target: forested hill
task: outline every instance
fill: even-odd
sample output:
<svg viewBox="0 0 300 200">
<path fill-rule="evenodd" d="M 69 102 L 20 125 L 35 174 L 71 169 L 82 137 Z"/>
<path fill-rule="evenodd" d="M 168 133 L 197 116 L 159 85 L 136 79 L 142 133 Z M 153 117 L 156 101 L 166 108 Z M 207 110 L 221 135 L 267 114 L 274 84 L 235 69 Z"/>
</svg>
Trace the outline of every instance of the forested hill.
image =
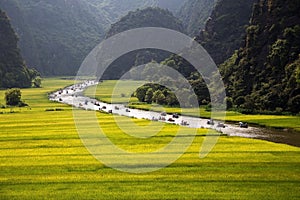
<svg viewBox="0 0 300 200">
<path fill-rule="evenodd" d="M 140 10 L 139 9 L 133 12 L 129 12 L 126 16 L 122 17 L 119 21 L 114 24 L 112 24 L 110 29 L 109 30 L 106 35 L 106 39 L 107 38 L 118 33 L 131 29 L 135 28 L 148 27 L 162 27 L 184 32 L 183 26 L 181 22 L 170 12 L 167 10 L 156 7 L 157 8 L 149 7 L 148 8 Z"/>
<path fill-rule="evenodd" d="M 119 21 L 112 25 L 106 36 L 109 37 L 121 32 L 132 29 L 136 28 L 147 27 L 160 27 L 172 29 L 183 33 L 183 26 L 181 22 L 175 17 L 173 15 L 170 11 L 156 7 L 155 9 L 150 7 L 142 10 L 137 10 L 134 12 L 130 12 Z M 170 53 L 159 50 L 148 49 L 146 50 L 139 50 L 131 52 L 121 57 L 113 62 L 102 78 L 107 79 L 117 79 L 131 68 L 137 66 L 148 63 L 154 60 L 158 62 L 162 61 L 170 55 Z"/>
<path fill-rule="evenodd" d="M 221 64 L 232 56 L 232 54 L 242 46 L 246 33 L 245 28 L 249 23 L 251 17 L 254 0 L 220 0 L 215 2 L 203 0 L 192 0 L 187 2 L 182 9 L 182 13 L 186 13 L 185 15 L 189 17 L 186 21 L 186 26 L 191 34 L 197 30 L 201 30 L 203 25 L 206 22 L 205 18 L 208 19 L 204 30 L 192 36 L 206 49 L 217 65 Z M 193 72 L 194 68 L 177 56 L 173 56 L 166 60 L 166 62 L 174 61 L 175 68 L 188 77 Z M 209 18 L 208 17 L 209 9 L 213 9 Z M 206 10 L 206 13 L 198 13 L 199 10 Z M 200 21 L 194 21 L 199 18 Z"/>
<path fill-rule="evenodd" d="M 17 87 L 22 88 L 27 87 L 31 87 L 31 80 L 34 75 L 32 70 L 28 70 L 25 65 L 23 60 L 20 54 L 20 52 L 17 46 L 18 39 L 14 31 L 11 26 L 10 22 L 5 12 L 0 9 L 0 88 L 10 88 Z"/>
<path fill-rule="evenodd" d="M 28 66 L 36 68 L 44 75 L 75 75 L 81 63 L 87 54 L 103 39 L 106 32 L 112 23 L 114 23 L 121 17 L 125 15 L 130 11 L 139 8 L 145 8 L 149 6 L 154 6 L 158 4 L 157 0 L 60 0 L 0 0 L 0 6 L 7 14 L 11 18 L 13 26 L 20 38 L 20 46 L 21 52 Z"/>
<path fill-rule="evenodd" d="M 108 23 L 105 18 L 101 18 L 91 13 L 96 13 L 95 8 L 84 3 L 80 0 L 65 1 L 59 0 L 45 0 L 41 1 L 31 0 L 2 0 L 0 5 L 8 14 L 11 19 L 16 31 L 20 37 L 20 48 L 25 60 L 30 67 L 36 67 L 39 71 L 45 75 L 74 75 L 86 54 L 103 38 L 104 29 L 102 23 Z"/>
<path fill-rule="evenodd" d="M 188 34 L 193 37 L 199 34 L 200 31 L 205 28 L 206 21 L 208 20 L 215 5 L 217 1 L 218 0 L 189 0 L 185 2 L 185 3 L 181 8 L 178 13 L 177 16 L 183 23 L 185 29 Z"/>
<path fill-rule="evenodd" d="M 245 26 L 249 24 L 249 21 L 251 17 L 253 5 L 256 0 L 221 0 L 217 2 L 217 3 L 208 21 L 207 21 L 205 29 L 201 31 L 196 40 L 203 45 L 203 46 L 208 52 L 214 60 L 216 64 L 221 64 L 226 60 L 237 50 L 241 47 L 245 36 Z"/>
<path fill-rule="evenodd" d="M 258 111 L 264 110 L 281 111 L 287 111 L 299 113 L 300 109 L 300 14 L 300 0 L 294 0 L 284 1 L 280 0 L 261 0 L 255 5 L 250 25 L 247 29 L 246 41 L 244 47 L 239 51 L 221 67 L 227 85 L 228 95 L 233 98 L 233 102 L 238 108 L 247 110 L 251 112 L 255 110 Z"/>
</svg>

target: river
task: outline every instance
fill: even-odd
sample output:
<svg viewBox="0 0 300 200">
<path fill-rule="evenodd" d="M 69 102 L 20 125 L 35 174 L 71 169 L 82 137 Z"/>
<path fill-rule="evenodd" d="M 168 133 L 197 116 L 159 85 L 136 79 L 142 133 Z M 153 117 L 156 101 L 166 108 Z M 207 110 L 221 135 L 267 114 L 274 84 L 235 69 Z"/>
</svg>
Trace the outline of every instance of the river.
<svg viewBox="0 0 300 200">
<path fill-rule="evenodd" d="M 288 144 L 294 146 L 300 147 L 300 136 L 299 132 L 287 129 L 281 130 L 283 129 L 265 128 L 257 126 L 250 126 L 247 128 L 241 128 L 238 123 L 231 123 L 223 124 L 223 127 L 218 127 L 218 124 L 223 122 L 214 121 L 214 125 L 207 124 L 208 120 L 200 118 L 185 116 L 174 116 L 171 114 L 164 114 L 156 112 L 129 108 L 122 104 L 108 104 L 89 97 L 84 96 L 83 93 L 85 89 L 91 86 L 98 84 L 98 82 L 94 81 L 86 81 L 81 83 L 76 84 L 55 92 L 49 95 L 49 99 L 52 101 L 60 102 L 71 106 L 88 110 L 94 110 L 98 111 L 101 110 L 108 113 L 111 113 L 129 117 L 134 117 L 140 119 L 145 119 L 159 121 L 166 123 L 171 123 L 180 125 L 192 128 L 211 128 L 221 132 L 229 136 L 235 136 L 249 138 L 260 139 L 278 143 Z"/>
</svg>

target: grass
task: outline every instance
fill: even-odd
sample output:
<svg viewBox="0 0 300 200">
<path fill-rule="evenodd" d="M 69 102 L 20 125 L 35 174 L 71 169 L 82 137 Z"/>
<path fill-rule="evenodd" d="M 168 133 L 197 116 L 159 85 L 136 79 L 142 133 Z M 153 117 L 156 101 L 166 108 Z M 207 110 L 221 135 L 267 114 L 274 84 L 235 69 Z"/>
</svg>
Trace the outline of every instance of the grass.
<svg viewBox="0 0 300 200">
<path fill-rule="evenodd" d="M 203 159 L 199 159 L 199 150 L 204 138 L 205 130 L 199 129 L 198 134 L 193 143 L 184 155 L 168 167 L 152 173 L 137 174 L 123 173 L 107 167 L 100 163 L 89 153 L 80 140 L 75 128 L 71 107 L 61 104 L 48 101 L 46 93 L 72 83 L 68 80 L 55 79 L 45 79 L 41 89 L 22 89 L 23 99 L 31 106 L 31 110 L 23 108 L 15 113 L 10 113 L 9 109 L 5 109 L 5 114 L 0 114 L 0 199 L 300 199 L 300 148 L 258 140 L 233 137 L 220 137 L 218 142 L 209 155 Z M 165 124 L 163 128 L 155 137 L 146 140 L 130 137 L 122 132 L 116 125 L 111 114 L 96 113 L 98 118 L 109 138 L 119 146 L 129 151 L 151 151 L 161 147 L 172 139 L 179 126 Z M 126 124 L 128 120 L 132 120 L 141 127 L 147 126 L 150 122 L 117 116 L 120 122 Z M 62 111 L 47 112 L 44 110 L 60 108 Z M 0 100 L 4 99 L 4 91 L 0 91 Z M 193 129 L 185 129 L 187 135 Z M 155 122 L 155 126 L 160 124 Z"/>
<path fill-rule="evenodd" d="M 288 128 L 300 131 L 300 116 L 292 116 L 268 115 L 247 115 L 236 112 L 230 111 L 226 111 L 226 121 L 237 122 L 241 121 L 264 126 L 268 127 L 281 128 Z M 113 91 L 117 81 L 112 80 L 102 82 L 96 89 L 96 94 L 94 95 L 93 92 L 96 86 L 90 88 L 85 91 L 85 95 L 95 97 L 101 101 L 117 103 L 128 103 L 128 98 L 131 94 L 129 91 L 136 85 L 142 84 L 141 82 L 131 81 L 119 81 L 120 88 L 116 92 L 112 97 L 112 91 Z M 170 113 L 183 113 L 186 115 L 195 116 L 199 116 L 199 114 L 195 113 L 195 109 L 171 107 L 164 107 L 164 108 L 159 105 L 153 104 L 140 103 L 136 98 L 130 98 L 130 107 L 146 110 L 151 110 L 160 112 L 164 111 Z M 200 116 L 206 118 L 210 118 L 210 112 L 206 111 L 204 107 L 200 107 Z M 121 92 L 127 95 L 125 97 L 121 97 Z"/>
</svg>

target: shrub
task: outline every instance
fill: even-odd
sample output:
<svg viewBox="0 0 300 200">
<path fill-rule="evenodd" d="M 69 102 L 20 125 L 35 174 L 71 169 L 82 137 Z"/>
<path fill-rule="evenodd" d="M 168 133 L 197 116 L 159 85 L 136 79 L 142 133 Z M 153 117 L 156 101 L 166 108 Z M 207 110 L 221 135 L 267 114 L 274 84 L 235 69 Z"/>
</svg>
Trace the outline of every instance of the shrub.
<svg viewBox="0 0 300 200">
<path fill-rule="evenodd" d="M 24 104 L 21 100 L 21 92 L 19 88 L 12 88 L 14 89 L 10 89 L 5 92 L 5 97 L 6 105 L 11 106 L 18 106 Z"/>
</svg>

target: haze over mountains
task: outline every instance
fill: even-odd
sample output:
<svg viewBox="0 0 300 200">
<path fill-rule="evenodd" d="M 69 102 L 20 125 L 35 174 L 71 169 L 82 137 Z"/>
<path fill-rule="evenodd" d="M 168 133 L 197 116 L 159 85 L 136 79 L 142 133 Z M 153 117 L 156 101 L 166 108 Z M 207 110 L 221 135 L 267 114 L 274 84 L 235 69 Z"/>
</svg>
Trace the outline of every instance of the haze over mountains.
<svg viewBox="0 0 300 200">
<path fill-rule="evenodd" d="M 178 1 L 174 4 L 166 3 L 170 1 L 162 0 L 102 0 L 0 0 L 0 7 L 6 11 L 11 20 L 12 24 L 20 38 L 20 46 L 21 52 L 28 66 L 36 68 L 44 75 L 75 75 L 84 58 L 104 37 L 111 24 L 115 22 L 130 11 L 134 11 L 138 8 L 142 9 L 151 6 L 151 7 L 160 5 L 166 9 L 169 5 L 171 10 L 178 10 L 182 1 Z"/>
<path fill-rule="evenodd" d="M 82 61 L 91 50 L 106 37 L 133 28 L 151 26 L 156 26 L 170 28 L 188 34 L 204 46 L 218 65 L 223 76 L 229 98 L 227 100 L 228 106 L 248 112 L 276 111 L 280 112 L 285 111 L 298 113 L 300 106 L 300 64 L 299 60 L 300 50 L 300 13 L 300 0 L 283 1 L 279 0 L 172 0 L 42 0 L 0 0 L 0 7 L 6 11 L 11 20 L 12 24 L 20 39 L 19 45 L 23 56 L 28 66 L 35 68 L 44 75 L 75 75 Z M 115 78 L 134 65 L 146 63 L 152 60 L 171 64 L 188 78 L 198 92 L 199 101 L 206 98 L 203 80 L 197 76 L 191 66 L 178 56 L 148 51 L 133 54 L 116 62 L 107 74 L 107 78 Z M 169 11 L 153 7 L 167 8 Z"/>
</svg>

